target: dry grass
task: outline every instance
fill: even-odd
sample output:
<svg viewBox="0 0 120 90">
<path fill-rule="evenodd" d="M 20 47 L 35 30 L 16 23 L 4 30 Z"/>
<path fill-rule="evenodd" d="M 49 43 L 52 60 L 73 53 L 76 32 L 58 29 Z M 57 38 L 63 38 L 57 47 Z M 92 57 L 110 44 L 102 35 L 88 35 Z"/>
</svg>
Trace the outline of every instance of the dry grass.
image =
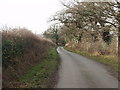
<svg viewBox="0 0 120 90">
<path fill-rule="evenodd" d="M 26 73 L 27 70 L 29 70 L 29 68 L 35 66 L 36 64 L 41 62 L 43 58 L 47 53 L 49 49 L 53 46 L 55 45 L 51 42 L 51 41 L 47 39 L 41 38 L 34 34 L 30 31 L 24 28 L 13 28 L 15 29 L 3 30 L 2 33 L 2 38 L 3 46 L 5 45 L 4 42 L 9 41 L 10 41 L 12 45 L 11 44 L 12 48 L 10 52 L 8 49 L 7 50 L 9 51 L 6 51 L 11 53 L 14 49 L 16 50 L 17 48 L 19 52 L 20 52 L 22 53 L 18 55 L 17 52 L 14 51 L 14 55 L 10 54 L 12 56 L 8 56 L 11 57 L 10 60 L 13 63 L 7 64 L 7 68 L 6 69 L 3 65 L 3 87 L 11 87 L 9 86 L 11 81 L 15 81 L 17 78 L 19 76 Z M 3 53 L 2 57 L 6 57 L 4 53 L 5 53 L 3 50 Z M 9 43 L 7 43 L 8 44 L 5 48 L 8 48 L 9 47 Z M 21 48 L 23 48 L 23 51 L 21 51 Z M 16 48 L 14 47 L 15 45 L 16 47 Z"/>
<path fill-rule="evenodd" d="M 114 37 L 111 42 L 111 44 L 109 44 L 109 45 L 104 42 L 104 41 L 100 39 L 100 40 L 95 42 L 84 40 L 82 42 L 74 43 L 73 41 L 68 43 L 67 46 L 67 47 L 77 50 L 86 52 L 91 53 L 97 55 L 108 55 L 117 57 L 118 53 L 118 46 L 117 39 L 118 38 Z"/>
</svg>

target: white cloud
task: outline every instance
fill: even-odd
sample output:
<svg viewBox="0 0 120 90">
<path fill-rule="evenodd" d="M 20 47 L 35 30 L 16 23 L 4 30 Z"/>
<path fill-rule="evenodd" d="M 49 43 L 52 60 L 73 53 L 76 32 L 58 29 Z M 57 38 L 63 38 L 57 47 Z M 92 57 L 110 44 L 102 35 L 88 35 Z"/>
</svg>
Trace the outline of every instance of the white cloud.
<svg viewBox="0 0 120 90">
<path fill-rule="evenodd" d="M 37 33 L 41 33 L 48 28 L 48 26 L 47 21 L 49 17 L 50 19 L 50 16 L 54 15 L 57 11 L 61 10 L 62 7 L 59 1 L 60 0 L 0 0 L 0 26 L 7 24 L 9 26 L 18 26 L 25 27 L 32 30 L 32 31 Z"/>
</svg>

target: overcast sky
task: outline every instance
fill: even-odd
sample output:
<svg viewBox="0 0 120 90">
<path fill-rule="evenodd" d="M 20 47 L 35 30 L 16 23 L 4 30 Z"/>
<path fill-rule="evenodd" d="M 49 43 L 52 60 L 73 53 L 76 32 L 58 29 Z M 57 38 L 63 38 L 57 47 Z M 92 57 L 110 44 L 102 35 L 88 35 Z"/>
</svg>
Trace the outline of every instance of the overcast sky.
<svg viewBox="0 0 120 90">
<path fill-rule="evenodd" d="M 16 27 L 20 26 L 21 27 L 25 27 L 31 30 L 35 33 L 35 32 L 39 34 L 40 33 L 44 32 L 48 27 L 48 22 L 47 24 L 48 18 L 50 18 L 53 14 L 54 16 L 55 12 L 60 11 L 62 9 L 62 5 L 61 5 L 59 0 L 0 0 L 0 27 L 4 26 L 2 25 L 7 25 L 9 28 L 9 26 L 12 27 Z"/>
</svg>

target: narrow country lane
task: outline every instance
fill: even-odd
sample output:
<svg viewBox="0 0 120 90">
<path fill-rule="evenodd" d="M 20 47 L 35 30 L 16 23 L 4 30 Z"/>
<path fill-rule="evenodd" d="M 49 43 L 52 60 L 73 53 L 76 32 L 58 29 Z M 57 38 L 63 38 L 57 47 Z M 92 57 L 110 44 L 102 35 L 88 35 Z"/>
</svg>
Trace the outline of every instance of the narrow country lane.
<svg viewBox="0 0 120 90">
<path fill-rule="evenodd" d="M 55 86 L 58 88 L 118 88 L 118 80 L 114 77 L 109 74 L 106 69 L 103 68 L 102 65 L 96 62 L 82 56 L 68 51 L 66 50 L 62 47 L 58 47 L 57 50 L 59 54 L 61 59 L 61 63 L 59 71 L 59 75 L 58 84 Z"/>
</svg>

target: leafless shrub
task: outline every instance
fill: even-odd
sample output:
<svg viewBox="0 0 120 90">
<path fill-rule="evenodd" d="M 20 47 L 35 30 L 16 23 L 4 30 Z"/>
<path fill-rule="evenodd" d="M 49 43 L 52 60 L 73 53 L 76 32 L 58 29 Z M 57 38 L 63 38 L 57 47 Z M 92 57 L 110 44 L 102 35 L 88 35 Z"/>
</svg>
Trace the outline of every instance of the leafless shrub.
<svg viewBox="0 0 120 90">
<path fill-rule="evenodd" d="M 12 56 L 15 56 L 11 58 L 12 64 L 6 64 L 8 65 L 7 68 L 4 68 L 3 66 L 3 87 L 6 87 L 10 85 L 10 81 L 15 81 L 17 77 L 18 76 L 24 74 L 26 71 L 27 70 L 32 66 L 36 65 L 36 64 L 41 62 L 43 58 L 47 53 L 50 48 L 50 47 L 54 46 L 53 42 L 47 39 L 43 38 L 41 38 L 31 32 L 31 31 L 24 28 L 14 28 L 12 29 L 7 29 L 2 30 L 2 38 L 3 42 L 6 41 L 11 41 L 13 45 L 12 48 L 14 48 L 14 46 L 20 44 L 18 45 L 24 46 L 24 50 L 23 50 L 22 54 L 17 56 L 17 52 L 16 54 L 14 53 L 15 55 Z M 3 53 L 3 57 L 6 57 L 8 56 L 4 56 L 4 55 Z M 6 46 L 5 48 L 9 47 L 10 46 Z M 11 51 L 9 51 L 9 53 L 13 52 Z M 15 48 L 18 49 L 22 49 L 20 48 Z M 3 45 L 4 47 L 4 42 Z M 13 54 L 11 54 L 9 54 L 11 55 Z M 9 76 L 8 74 L 9 72 Z M 3 52 L 4 54 L 4 51 Z"/>
</svg>

